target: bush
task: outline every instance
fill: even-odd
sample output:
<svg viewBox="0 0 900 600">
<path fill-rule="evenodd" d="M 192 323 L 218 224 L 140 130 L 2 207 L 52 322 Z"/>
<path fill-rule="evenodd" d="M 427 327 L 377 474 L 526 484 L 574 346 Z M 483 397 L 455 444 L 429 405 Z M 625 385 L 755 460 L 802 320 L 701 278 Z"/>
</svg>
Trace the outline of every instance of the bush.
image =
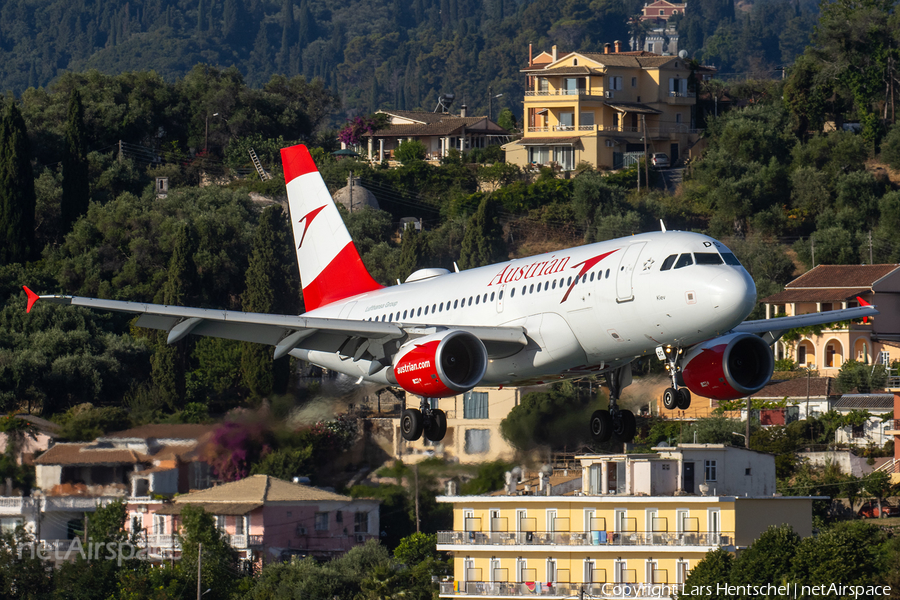
<svg viewBox="0 0 900 600">
<path fill-rule="evenodd" d="M 427 152 L 425 145 L 421 142 L 417 140 L 407 140 L 400 143 L 395 153 L 395 158 L 405 165 L 409 164 L 415 161 L 420 161 L 425 159 Z"/>
<path fill-rule="evenodd" d="M 900 170 L 900 126 L 894 124 L 883 141 L 881 147 L 881 160 L 889 165 L 893 169 Z"/>
</svg>

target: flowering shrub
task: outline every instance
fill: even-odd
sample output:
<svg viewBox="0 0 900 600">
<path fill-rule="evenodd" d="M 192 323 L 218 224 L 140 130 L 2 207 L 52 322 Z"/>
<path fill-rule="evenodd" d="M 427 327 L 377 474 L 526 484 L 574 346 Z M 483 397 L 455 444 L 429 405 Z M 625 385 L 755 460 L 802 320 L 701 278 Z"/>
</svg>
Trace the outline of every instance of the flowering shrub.
<svg viewBox="0 0 900 600">
<path fill-rule="evenodd" d="M 388 116 L 381 113 L 367 117 L 362 117 L 358 116 L 352 119 L 338 134 L 339 141 L 350 146 L 354 146 L 360 143 L 362 136 L 366 133 L 372 133 L 386 127 L 388 123 Z"/>
<path fill-rule="evenodd" d="M 268 443 L 268 430 L 262 423 L 251 423 L 231 421 L 226 421 L 215 429 L 207 453 L 207 461 L 216 477 L 224 481 L 236 481 L 248 476 L 252 465 L 258 461 L 266 454 L 271 451 L 271 447 Z"/>
</svg>

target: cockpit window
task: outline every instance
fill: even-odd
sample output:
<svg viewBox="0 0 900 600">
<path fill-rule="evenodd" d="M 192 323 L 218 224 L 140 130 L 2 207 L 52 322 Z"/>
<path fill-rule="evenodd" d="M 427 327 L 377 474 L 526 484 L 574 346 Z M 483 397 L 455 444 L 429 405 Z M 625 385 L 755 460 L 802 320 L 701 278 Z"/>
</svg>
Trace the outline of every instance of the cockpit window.
<svg viewBox="0 0 900 600">
<path fill-rule="evenodd" d="M 692 257 L 690 253 L 685 253 L 680 256 L 675 265 L 674 268 L 677 269 L 692 265 L 693 261 Z"/>
<path fill-rule="evenodd" d="M 663 261 L 660 271 L 670 270 L 678 257 L 677 253 L 669 256 Z"/>
<path fill-rule="evenodd" d="M 729 252 L 723 252 L 721 255 L 724 260 L 725 264 L 733 266 L 742 266 L 741 264 L 734 254 Z"/>
<path fill-rule="evenodd" d="M 695 261 L 697 265 L 718 265 L 723 263 L 721 256 L 716 252 L 709 253 L 694 253 Z"/>
</svg>

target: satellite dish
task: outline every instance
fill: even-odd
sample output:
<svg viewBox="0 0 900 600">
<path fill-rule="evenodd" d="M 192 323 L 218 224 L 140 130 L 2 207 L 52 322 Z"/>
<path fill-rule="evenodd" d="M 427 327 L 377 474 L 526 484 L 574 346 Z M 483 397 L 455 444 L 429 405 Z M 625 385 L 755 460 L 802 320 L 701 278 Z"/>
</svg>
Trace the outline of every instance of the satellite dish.
<svg viewBox="0 0 900 600">
<path fill-rule="evenodd" d="M 688 52 L 685 50 L 683 49 L 678 52 L 678 56 L 683 59 L 684 59 L 688 56 Z"/>
</svg>

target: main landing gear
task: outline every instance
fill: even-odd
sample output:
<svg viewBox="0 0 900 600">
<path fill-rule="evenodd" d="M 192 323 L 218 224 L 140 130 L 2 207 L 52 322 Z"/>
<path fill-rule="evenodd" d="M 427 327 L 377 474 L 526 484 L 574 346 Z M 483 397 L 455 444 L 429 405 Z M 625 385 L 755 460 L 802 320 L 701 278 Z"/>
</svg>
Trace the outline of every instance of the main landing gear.
<svg viewBox="0 0 900 600">
<path fill-rule="evenodd" d="M 665 390 L 663 396 L 663 403 L 666 409 L 671 410 L 677 409 L 686 410 L 689 408 L 691 401 L 691 395 L 689 390 L 685 387 L 679 387 L 678 382 L 680 378 L 681 367 L 680 363 L 683 356 L 683 349 L 670 346 L 663 347 L 661 346 L 657 348 L 657 356 L 666 363 L 665 368 L 670 377 L 673 385 Z"/>
<path fill-rule="evenodd" d="M 593 413 L 590 420 L 591 433 L 595 440 L 600 443 L 605 442 L 612 438 L 619 442 L 627 443 L 633 440 L 636 432 L 636 422 L 634 414 L 630 410 L 618 408 L 618 401 L 622 389 L 631 383 L 631 368 L 630 363 L 606 373 L 607 384 L 610 392 L 609 401 L 609 410 L 598 410 Z"/>
<path fill-rule="evenodd" d="M 405 409 L 401 415 L 401 436 L 408 441 L 414 441 L 420 438 L 423 434 L 428 441 L 439 442 L 444 438 L 447 430 L 447 419 L 443 410 L 431 408 L 426 398 L 421 398 L 420 409 Z"/>
</svg>

